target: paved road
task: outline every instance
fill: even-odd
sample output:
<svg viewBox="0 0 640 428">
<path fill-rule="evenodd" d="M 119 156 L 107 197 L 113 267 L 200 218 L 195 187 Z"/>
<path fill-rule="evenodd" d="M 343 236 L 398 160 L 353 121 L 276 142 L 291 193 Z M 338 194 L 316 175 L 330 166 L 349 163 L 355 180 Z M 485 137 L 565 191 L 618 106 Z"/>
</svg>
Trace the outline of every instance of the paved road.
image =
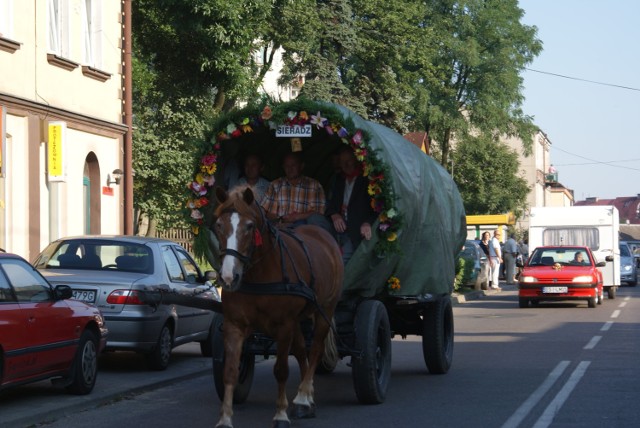
<svg viewBox="0 0 640 428">
<path fill-rule="evenodd" d="M 576 427 L 585 428 L 634 426 L 640 418 L 640 406 L 636 405 L 640 374 L 637 363 L 640 352 L 640 288 L 622 287 L 616 300 L 607 300 L 595 310 L 574 303 L 542 305 L 538 308 L 518 309 L 515 290 L 509 289 L 455 307 L 456 333 L 454 364 L 449 374 L 437 377 L 426 374 L 418 338 L 394 339 L 392 378 L 386 402 L 378 406 L 359 406 L 352 387 L 350 370 L 343 361 L 332 375 L 317 378 L 318 416 L 315 420 L 295 421 L 294 426 L 307 428 L 368 426 L 389 427 L 405 426 L 456 427 Z M 212 427 L 217 419 L 219 401 L 212 386 L 209 360 L 198 356 L 196 345 L 178 348 L 168 372 L 157 373 L 145 371 L 143 361 L 118 354 L 102 361 L 99 382 L 90 397 L 71 397 L 52 390 L 48 384 L 21 388 L 19 394 L 0 394 L 0 426 L 19 427 L 45 422 L 48 428 L 74 428 L 78 427 L 111 428 L 115 426 Z M 272 376 L 272 361 L 257 364 L 256 376 L 248 402 L 235 408 L 237 427 L 267 426 L 273 414 L 275 382 Z M 297 370 L 293 367 L 288 390 L 290 398 L 294 395 Z M 10 418 L 22 406 L 22 419 Z M 30 421 L 24 418 L 26 412 L 32 412 Z M 45 417 L 52 407 L 56 412 Z"/>
</svg>

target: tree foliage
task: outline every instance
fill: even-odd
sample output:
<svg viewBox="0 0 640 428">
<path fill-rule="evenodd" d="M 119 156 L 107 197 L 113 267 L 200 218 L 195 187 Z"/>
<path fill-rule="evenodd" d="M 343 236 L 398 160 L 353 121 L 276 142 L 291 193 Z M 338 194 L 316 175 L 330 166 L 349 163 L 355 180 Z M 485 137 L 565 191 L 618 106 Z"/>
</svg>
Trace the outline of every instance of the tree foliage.
<svg viewBox="0 0 640 428">
<path fill-rule="evenodd" d="M 210 118 L 230 110 L 240 102 L 257 102 L 264 77 L 284 48 L 281 83 L 297 82 L 301 75 L 306 80 L 300 91 L 308 98 L 326 100 L 345 105 L 365 117 L 401 132 L 427 131 L 436 147 L 440 162 L 449 168 L 451 156 L 467 208 L 473 212 L 499 212 L 518 208 L 521 196 L 496 195 L 515 186 L 504 186 L 508 177 L 501 175 L 501 190 L 489 191 L 496 178 L 495 171 L 465 163 L 463 155 L 480 157 L 480 150 L 489 149 L 505 159 L 500 174 L 512 174 L 517 183 L 517 162 L 504 150 L 492 146 L 502 135 L 521 137 L 528 152 L 535 127 L 522 110 L 522 70 L 542 50 L 534 28 L 520 23 L 523 13 L 516 0 L 137 0 L 133 2 L 134 72 L 134 111 L 135 117 L 134 152 L 135 186 L 134 201 L 135 207 L 157 219 L 170 219 L 186 173 L 191 167 L 193 146 L 188 142 L 201 138 Z M 482 194 L 472 191 L 482 183 Z"/>
<path fill-rule="evenodd" d="M 529 188 L 526 180 L 519 176 L 518 154 L 507 146 L 488 138 L 474 137 L 466 144 L 460 145 L 453 155 L 452 170 L 453 176 L 464 202 L 466 213 L 475 215 L 503 213 L 513 211 L 517 216 L 521 213 L 525 206 Z"/>
</svg>

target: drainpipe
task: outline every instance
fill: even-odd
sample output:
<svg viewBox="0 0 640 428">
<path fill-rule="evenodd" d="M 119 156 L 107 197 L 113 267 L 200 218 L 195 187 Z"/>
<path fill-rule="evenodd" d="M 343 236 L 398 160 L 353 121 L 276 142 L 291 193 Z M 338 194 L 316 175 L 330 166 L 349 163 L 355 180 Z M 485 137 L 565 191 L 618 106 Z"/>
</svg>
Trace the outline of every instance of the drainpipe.
<svg viewBox="0 0 640 428">
<path fill-rule="evenodd" d="M 124 235 L 133 235 L 133 180 L 132 157 L 132 137 L 133 125 L 132 102 L 132 32 L 131 5 L 131 0 L 123 0 L 124 28 L 123 46 L 124 80 L 124 122 L 127 127 L 124 143 L 124 191 L 125 195 L 124 206 Z"/>
</svg>

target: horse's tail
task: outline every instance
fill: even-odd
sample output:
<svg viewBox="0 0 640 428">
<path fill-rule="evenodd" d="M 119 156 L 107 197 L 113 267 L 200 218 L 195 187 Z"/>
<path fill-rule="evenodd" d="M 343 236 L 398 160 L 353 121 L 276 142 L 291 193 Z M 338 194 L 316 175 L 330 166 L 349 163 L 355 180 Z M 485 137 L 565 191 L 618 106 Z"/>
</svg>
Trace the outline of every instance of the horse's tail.
<svg viewBox="0 0 640 428">
<path fill-rule="evenodd" d="M 336 340 L 335 333 L 335 319 L 332 319 L 332 325 L 327 334 L 324 344 L 325 344 L 324 351 L 321 362 L 321 366 L 333 369 L 336 365 L 338 361 L 339 357 Z"/>
</svg>

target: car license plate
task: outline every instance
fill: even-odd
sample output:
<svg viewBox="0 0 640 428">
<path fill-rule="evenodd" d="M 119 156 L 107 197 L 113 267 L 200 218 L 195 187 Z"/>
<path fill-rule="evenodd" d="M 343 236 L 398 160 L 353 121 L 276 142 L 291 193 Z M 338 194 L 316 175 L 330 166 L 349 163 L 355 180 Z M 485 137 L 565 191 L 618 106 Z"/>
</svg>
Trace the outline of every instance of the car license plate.
<svg viewBox="0 0 640 428">
<path fill-rule="evenodd" d="M 568 289 L 568 287 L 560 287 L 557 286 L 553 287 L 543 287 L 543 293 L 552 293 L 550 294 L 557 293 L 567 293 Z"/>
<path fill-rule="evenodd" d="M 73 293 L 73 299 L 75 300 L 82 301 L 88 303 L 94 303 L 96 299 L 96 292 L 92 290 L 75 290 L 74 288 Z"/>
</svg>

